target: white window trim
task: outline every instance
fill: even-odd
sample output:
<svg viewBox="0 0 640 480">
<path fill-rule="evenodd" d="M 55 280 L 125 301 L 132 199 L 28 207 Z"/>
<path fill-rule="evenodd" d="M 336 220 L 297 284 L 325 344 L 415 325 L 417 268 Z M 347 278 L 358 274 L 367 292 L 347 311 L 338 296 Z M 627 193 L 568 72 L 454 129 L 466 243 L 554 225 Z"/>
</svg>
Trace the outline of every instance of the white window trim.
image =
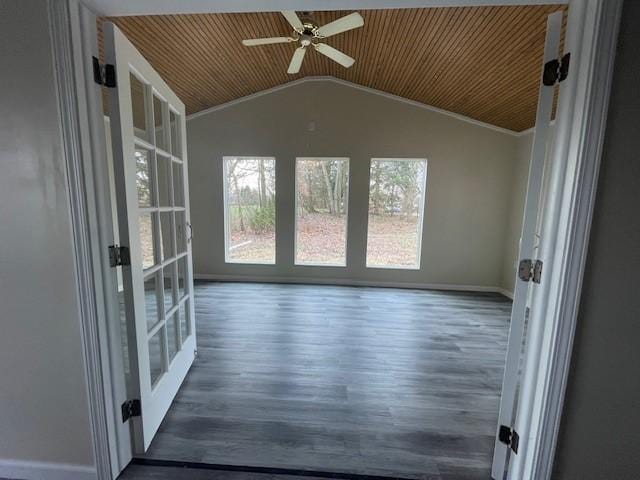
<svg viewBox="0 0 640 480">
<path fill-rule="evenodd" d="M 365 268 L 370 269 L 403 270 L 419 271 L 422 267 L 422 239 L 424 228 L 424 212 L 426 208 L 428 164 L 428 160 L 426 157 L 422 158 L 372 157 L 369 163 L 369 183 L 367 197 L 367 230 L 365 248 Z M 419 215 L 417 237 L 417 260 L 415 265 L 408 266 L 398 265 L 371 265 L 368 261 L 368 254 L 369 226 L 368 222 L 369 214 L 369 203 L 371 191 L 371 182 L 370 178 L 372 165 L 374 161 L 417 161 L 424 162 L 424 175 L 422 189 L 422 198 L 419 205 Z"/>
<path fill-rule="evenodd" d="M 229 255 L 230 251 L 230 217 L 227 206 L 228 204 L 228 190 L 229 190 L 227 170 L 227 159 L 252 160 L 262 159 L 274 161 L 275 168 L 276 157 L 272 156 L 251 156 L 227 155 L 222 157 L 223 171 L 223 199 L 224 231 L 224 247 L 225 263 L 230 264 L 255 265 L 276 265 L 277 259 L 277 232 L 274 239 L 274 261 L 247 261 L 231 259 Z M 274 224 L 274 229 L 277 229 L 277 224 Z M 277 220 L 277 210 L 275 214 Z M 275 195 L 277 198 L 277 190 Z"/>
</svg>

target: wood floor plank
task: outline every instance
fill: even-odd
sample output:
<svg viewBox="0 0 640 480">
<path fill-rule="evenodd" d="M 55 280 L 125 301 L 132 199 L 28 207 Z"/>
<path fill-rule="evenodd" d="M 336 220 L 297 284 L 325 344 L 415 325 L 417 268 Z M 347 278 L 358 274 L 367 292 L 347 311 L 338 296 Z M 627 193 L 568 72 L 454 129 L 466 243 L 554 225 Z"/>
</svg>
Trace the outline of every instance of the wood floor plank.
<svg viewBox="0 0 640 480">
<path fill-rule="evenodd" d="M 508 331 L 511 302 L 500 295 L 359 287 L 196 282 L 195 303 L 199 355 L 145 457 L 154 459 L 311 470 L 422 479 L 489 478 Z M 163 478 L 160 472 L 144 474 L 144 466 L 126 471 L 122 478 Z M 219 473 L 207 477 L 200 472 L 184 479 L 221 478 Z"/>
</svg>

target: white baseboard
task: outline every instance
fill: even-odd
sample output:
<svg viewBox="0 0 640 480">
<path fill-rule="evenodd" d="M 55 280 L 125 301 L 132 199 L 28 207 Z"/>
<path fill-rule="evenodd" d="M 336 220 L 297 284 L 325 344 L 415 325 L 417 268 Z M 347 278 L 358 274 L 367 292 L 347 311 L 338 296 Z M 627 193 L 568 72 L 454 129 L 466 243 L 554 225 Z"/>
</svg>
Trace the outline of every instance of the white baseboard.
<svg viewBox="0 0 640 480">
<path fill-rule="evenodd" d="M 91 466 L 54 463 L 8 460 L 0 459 L 0 478 L 5 478 L 14 480 L 97 480 L 97 475 L 96 468 Z"/>
<path fill-rule="evenodd" d="M 502 288 L 498 288 L 498 293 L 500 293 L 504 296 L 512 300 L 513 300 L 513 292 L 507 290 Z"/>
<path fill-rule="evenodd" d="M 442 284 L 399 282 L 376 281 L 347 279 L 323 278 L 288 277 L 270 276 L 233 275 L 215 274 L 201 274 L 195 273 L 194 280 L 204 280 L 234 282 L 282 283 L 324 285 L 357 286 L 401 288 L 431 290 L 497 293 L 512 298 L 511 294 L 500 287 L 494 286 L 461 285 L 459 284 Z"/>
</svg>

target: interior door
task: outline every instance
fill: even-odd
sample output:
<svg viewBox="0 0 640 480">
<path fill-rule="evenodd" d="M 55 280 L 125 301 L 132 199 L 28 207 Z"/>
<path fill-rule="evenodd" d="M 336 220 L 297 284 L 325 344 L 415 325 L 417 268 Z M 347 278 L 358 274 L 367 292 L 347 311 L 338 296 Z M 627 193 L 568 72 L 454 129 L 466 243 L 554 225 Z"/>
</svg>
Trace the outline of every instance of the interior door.
<svg viewBox="0 0 640 480">
<path fill-rule="evenodd" d="M 187 166 L 185 112 L 184 105 L 117 27 L 110 23 L 104 23 L 104 47 L 106 63 L 115 66 L 116 87 L 109 89 L 109 110 L 113 151 L 120 243 L 129 248 L 130 266 L 123 267 L 128 346 L 131 375 L 130 395 L 140 401 L 140 416 L 133 417 L 133 436 L 135 452 L 140 453 L 146 451 L 188 371 L 194 360 L 196 347 L 193 293 L 192 261 Z"/>
<path fill-rule="evenodd" d="M 555 85 L 546 86 L 544 80 L 544 65 L 548 62 L 559 58 L 559 52 L 563 12 L 556 12 L 548 16 L 542 71 L 540 82 L 536 121 L 525 202 L 525 207 L 519 254 L 520 261 L 529 259 L 535 262 L 540 233 L 538 222 L 542 192 L 544 168 L 550 136 L 550 127 L 553 105 Z M 529 316 L 530 299 L 534 292 L 536 281 L 521 279 L 518 274 L 515 285 L 505 368 L 492 468 L 492 479 L 500 480 L 504 478 L 510 455 L 515 454 L 515 450 L 523 445 L 513 448 L 502 441 L 504 434 L 504 428 L 512 428 L 517 410 L 520 378 L 523 367 L 521 363 L 526 346 L 526 320 Z M 527 432 L 517 432 L 520 438 L 526 437 Z M 528 273 L 529 269 L 524 269 L 523 273 Z"/>
</svg>

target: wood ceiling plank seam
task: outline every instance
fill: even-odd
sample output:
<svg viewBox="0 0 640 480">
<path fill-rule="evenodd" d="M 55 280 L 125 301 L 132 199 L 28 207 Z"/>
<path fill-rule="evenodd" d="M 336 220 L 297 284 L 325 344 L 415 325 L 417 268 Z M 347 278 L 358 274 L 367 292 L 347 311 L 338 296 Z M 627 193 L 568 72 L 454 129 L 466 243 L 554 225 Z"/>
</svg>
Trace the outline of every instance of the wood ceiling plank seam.
<svg viewBox="0 0 640 480">
<path fill-rule="evenodd" d="M 382 42 L 381 39 L 389 32 L 391 21 L 390 15 L 384 15 L 381 24 L 381 34 L 376 39 L 376 44 L 382 43 L 384 47 L 374 47 L 375 55 L 373 65 L 374 70 L 370 82 L 372 88 L 379 89 L 379 81 L 380 77 L 379 73 L 382 67 L 381 60 L 387 56 L 387 47 L 386 42 Z"/>
<path fill-rule="evenodd" d="M 457 91 L 447 91 L 442 94 L 449 95 L 450 100 L 444 104 L 451 105 L 462 95 L 462 99 L 468 91 L 465 86 L 478 81 L 478 78 L 482 73 L 493 70 L 493 66 L 496 62 L 496 58 L 492 58 L 493 61 L 485 61 L 487 55 L 491 55 L 491 50 L 495 48 L 494 44 L 505 43 L 504 37 L 500 37 L 497 32 L 502 24 L 506 23 L 517 24 L 518 19 L 507 15 L 509 11 L 502 10 L 496 15 L 496 10 L 492 7 L 492 21 L 487 24 L 485 29 L 478 34 L 478 38 L 475 41 L 483 44 L 483 49 L 477 52 L 474 57 L 475 63 L 478 67 L 472 70 L 466 69 L 461 69 L 453 74 L 450 84 L 456 86 Z M 494 39 L 491 44 L 487 42 L 485 38 L 490 38 Z M 469 61 L 469 57 L 465 57 L 464 61 Z"/>
<path fill-rule="evenodd" d="M 450 34 L 445 44 L 440 60 L 436 65 L 431 84 L 432 93 L 430 94 L 430 98 L 434 103 L 438 102 L 437 98 L 441 90 L 447 87 L 447 85 L 440 85 L 439 81 L 443 72 L 455 71 L 455 67 L 460 67 L 456 62 L 456 54 L 464 45 L 467 41 L 469 34 L 469 30 L 473 30 L 473 23 L 471 20 L 475 16 L 471 14 L 472 8 L 464 7 L 460 9 L 458 21 L 456 27 L 456 34 L 452 39 Z"/>
<path fill-rule="evenodd" d="M 404 58 L 402 54 L 404 50 L 403 46 L 406 45 L 406 32 L 411 32 L 410 27 L 413 23 L 411 21 L 413 9 L 403 9 L 398 11 L 396 22 L 394 26 L 394 39 L 390 46 L 391 60 L 386 63 L 381 75 L 382 80 L 381 89 L 388 92 L 395 90 L 395 76 L 393 72 L 396 70 L 398 63 Z"/>
<path fill-rule="evenodd" d="M 403 72 L 403 78 L 402 82 L 399 86 L 398 91 L 401 96 L 405 96 L 409 94 L 408 89 L 414 85 L 412 82 L 415 73 L 420 65 L 425 61 L 424 59 L 429 53 L 427 47 L 421 49 L 417 48 L 413 49 L 407 61 L 410 69 Z M 435 30 L 434 26 L 440 21 L 440 17 L 444 15 L 445 9 L 436 8 L 434 9 L 423 9 L 421 19 L 425 27 L 422 28 L 416 41 L 416 45 L 428 45 L 435 34 Z"/>
<path fill-rule="evenodd" d="M 363 50 L 360 56 L 360 63 L 358 66 L 358 70 L 357 75 L 354 75 L 354 79 L 356 83 L 364 82 L 367 77 L 368 79 L 367 72 L 371 64 L 369 60 L 371 49 L 369 48 Z M 366 17 L 367 21 L 364 26 L 366 36 L 375 35 L 377 26 L 376 20 L 377 12 L 369 10 Z M 364 48 L 364 41 L 363 46 Z"/>
<path fill-rule="evenodd" d="M 291 57 L 298 45 L 282 44 L 276 44 L 277 50 L 273 56 L 275 63 L 272 62 L 273 67 L 277 72 L 286 72 Z M 289 32 L 282 35 L 289 36 L 294 32 L 285 20 L 283 16 L 280 12 L 274 13 L 268 12 L 263 16 L 266 18 L 267 26 L 272 35 L 278 36 L 280 32 Z M 278 75 L 281 82 L 283 75 L 281 73 Z"/>
<path fill-rule="evenodd" d="M 261 69 L 253 68 L 252 65 L 257 64 L 270 64 L 271 58 L 270 52 L 272 45 L 268 45 L 255 47 L 247 47 L 243 45 L 237 35 L 238 31 L 248 32 L 250 30 L 263 27 L 249 23 L 248 20 L 261 14 L 247 14 L 235 13 L 233 23 L 234 29 L 227 28 L 226 22 L 221 22 L 225 29 L 224 35 L 227 40 L 227 48 L 232 49 L 235 63 L 242 63 L 245 69 L 250 74 L 246 76 L 253 82 L 246 85 L 241 85 L 244 95 L 252 93 L 256 90 L 262 90 L 276 85 L 279 80 L 272 67 Z"/>
<path fill-rule="evenodd" d="M 366 65 L 366 55 L 367 51 L 364 47 L 366 43 L 366 39 L 371 35 L 371 31 L 374 26 L 373 23 L 373 17 L 370 10 L 361 11 L 364 21 L 364 26 L 360 29 L 362 30 L 360 35 L 354 37 L 355 53 L 358 64 L 349 75 L 348 79 L 354 83 L 359 83 L 362 81 Z M 342 78 L 347 78 L 346 75 Z"/>
<path fill-rule="evenodd" d="M 414 100 L 421 101 L 426 104 L 433 105 L 428 99 L 422 98 L 422 100 L 417 100 L 422 97 L 415 95 L 420 87 L 428 83 L 432 77 L 432 72 L 437 62 L 436 61 L 441 55 L 441 50 L 442 38 L 448 30 L 449 26 L 455 21 L 456 12 L 455 8 L 447 8 L 445 15 L 438 23 L 435 28 L 434 35 L 430 43 L 426 48 L 431 54 L 428 62 L 421 64 L 424 68 L 421 72 L 418 80 L 413 84 L 413 88 L 408 92 L 409 98 Z"/>
<path fill-rule="evenodd" d="M 469 82 L 470 88 L 465 90 L 465 95 L 459 98 L 457 103 L 451 104 L 457 107 L 460 102 L 464 102 L 467 106 L 467 111 L 473 111 L 468 108 L 470 102 L 469 98 L 475 98 L 474 95 L 479 91 L 485 91 L 483 99 L 489 96 L 488 90 L 494 82 L 500 89 L 504 89 L 504 83 L 500 74 L 512 67 L 505 61 L 497 62 L 493 59 L 489 58 L 492 52 L 498 50 L 496 46 L 505 44 L 511 45 L 511 49 L 516 49 L 519 45 L 518 41 L 513 42 L 509 42 L 503 37 L 492 34 L 494 40 L 488 45 L 482 57 L 479 58 L 476 65 L 469 74 L 473 76 L 473 82 Z M 538 20 L 529 18 L 524 15 L 512 21 L 510 17 L 507 21 L 511 21 L 513 25 L 513 31 L 519 31 L 523 26 L 536 24 Z M 487 82 L 487 78 L 493 79 L 493 81 Z M 503 59 L 503 54 L 498 57 Z"/>
<path fill-rule="evenodd" d="M 493 89 L 488 91 L 489 96 L 498 92 L 502 94 L 505 88 L 500 89 L 500 87 L 515 84 L 529 84 L 532 89 L 538 84 L 541 67 L 541 62 L 543 51 L 541 48 L 538 53 L 527 58 L 529 61 L 528 65 L 517 58 L 512 62 L 507 62 L 506 65 L 510 64 L 512 68 L 503 68 L 497 70 L 496 74 L 500 75 L 501 79 L 500 85 L 494 83 Z M 469 101 L 469 106 L 473 108 L 477 107 L 482 108 L 482 105 L 476 100 Z M 545 33 L 541 32 L 542 36 Z M 542 39 L 541 35 L 539 38 Z"/>
<path fill-rule="evenodd" d="M 521 86 L 523 87 L 514 88 L 511 94 L 502 98 L 489 110 L 487 110 L 485 114 L 490 117 L 503 116 L 507 116 L 522 110 L 522 103 L 529 102 L 532 104 L 537 104 L 538 96 L 537 94 L 531 94 L 531 88 L 527 86 Z M 518 104 L 515 104 L 514 99 L 518 99 L 519 100 Z M 538 81 L 535 85 L 539 85 Z"/>
<path fill-rule="evenodd" d="M 497 67 L 494 72 L 486 72 L 478 79 L 481 83 L 491 75 L 494 75 L 500 79 L 500 82 L 489 83 L 486 95 L 495 98 L 496 94 L 504 95 L 506 90 L 507 92 L 517 79 L 522 79 L 522 82 L 526 82 L 537 85 L 540 73 L 542 56 L 543 52 L 541 51 L 537 59 L 530 59 L 527 66 L 520 66 L 516 58 L 517 63 L 509 62 L 504 62 Z M 477 91 L 477 88 L 472 88 L 470 92 L 473 99 L 469 101 L 468 108 L 482 108 L 482 104 L 474 97 L 473 93 Z M 515 46 L 514 51 L 520 50 L 519 46 Z M 539 34 L 544 35 L 544 31 L 542 29 Z M 543 35 L 538 38 L 543 38 Z"/>
<path fill-rule="evenodd" d="M 211 42 L 211 37 L 208 33 L 208 27 L 201 16 L 186 17 L 181 15 L 176 20 L 179 24 L 183 26 L 182 31 L 186 28 L 192 33 L 188 38 L 193 38 L 194 44 L 198 47 L 196 52 L 190 52 L 199 56 L 198 61 L 199 70 L 201 78 L 205 79 L 204 84 L 194 85 L 194 89 L 202 94 L 202 89 L 207 92 L 206 96 L 210 99 L 209 103 L 224 99 L 218 93 L 219 89 L 218 84 L 224 85 L 226 91 L 232 92 L 233 96 L 240 95 L 241 93 L 234 83 L 230 81 L 224 73 L 226 71 L 225 67 L 232 68 L 228 62 L 224 62 L 224 56 L 218 58 L 214 53 L 217 46 Z M 210 70 L 205 67 L 205 65 L 213 65 L 222 73 L 217 76 L 211 75 Z M 198 28 L 189 28 L 193 26 Z"/>
<path fill-rule="evenodd" d="M 515 14 L 515 11 L 502 8 L 489 7 L 486 17 L 491 19 L 485 23 L 482 29 L 477 32 L 478 37 L 474 43 L 482 45 L 482 49 L 475 52 L 473 63 L 467 56 L 463 61 L 469 63 L 462 63 L 466 67 L 471 64 L 472 69 L 466 68 L 461 68 L 453 72 L 448 82 L 449 86 L 438 99 L 433 99 L 440 105 L 446 106 L 452 104 L 466 92 L 466 86 L 476 82 L 479 71 L 484 71 L 491 70 L 491 65 L 495 62 L 485 62 L 482 60 L 491 50 L 493 44 L 503 41 L 497 38 L 496 32 L 502 25 L 515 20 L 509 13 Z M 417 92 L 418 95 L 423 95 L 424 85 Z M 443 101 L 443 95 L 448 95 L 448 101 Z M 491 43 L 487 42 L 487 38 L 493 39 Z"/>
<path fill-rule="evenodd" d="M 265 81 L 264 73 L 252 67 L 253 64 L 259 64 L 258 60 L 267 58 L 262 48 L 258 47 L 255 49 L 245 47 L 240 41 L 242 40 L 232 37 L 239 26 L 239 14 L 232 14 L 234 19 L 230 22 L 224 21 L 226 17 L 216 14 L 212 14 L 208 19 L 212 32 L 224 40 L 221 44 L 221 48 L 228 53 L 231 61 L 228 71 L 231 79 L 235 78 L 235 82 L 242 93 L 241 97 L 269 87 L 273 85 L 275 81 Z M 237 75 L 238 69 L 237 65 L 241 65 L 240 69 L 241 75 Z M 234 24 L 233 30 L 230 24 Z"/>
<path fill-rule="evenodd" d="M 225 38 L 215 26 L 210 17 L 216 14 L 209 14 L 200 20 L 208 42 L 213 47 L 222 54 L 217 64 L 226 82 L 232 84 L 234 90 L 238 92 L 232 97 L 238 98 L 246 95 L 248 90 L 238 80 L 238 75 L 232 72 L 235 72 L 238 64 L 242 63 L 241 71 L 250 79 L 250 64 L 249 60 L 251 56 L 251 51 L 244 52 L 244 58 L 232 58 L 231 56 L 225 55 L 228 50 L 228 46 Z"/>
<path fill-rule="evenodd" d="M 284 82 L 291 81 L 291 77 L 286 73 L 290 60 L 298 46 L 299 45 L 286 43 L 287 44 L 277 44 L 265 47 L 264 52 L 268 56 L 270 68 L 269 76 L 270 82 L 273 86 Z M 281 13 L 263 12 L 257 20 L 265 25 L 266 29 L 270 32 L 265 36 L 291 36 L 292 30 L 288 25 L 283 25 L 284 19 Z"/>
<path fill-rule="evenodd" d="M 241 42 L 242 38 L 229 37 L 232 43 L 237 45 L 243 56 L 235 58 L 237 62 L 241 62 L 248 66 L 250 70 L 254 71 L 256 77 L 259 82 L 260 88 L 269 88 L 277 84 L 279 79 L 273 67 L 272 60 L 275 46 L 277 50 L 277 45 L 266 45 L 254 47 L 246 47 Z M 251 14 L 236 14 L 236 31 L 249 32 L 258 32 L 258 37 L 268 36 L 281 35 L 280 31 L 264 33 L 264 27 L 267 20 L 263 14 L 260 12 Z M 252 62 L 247 61 L 250 55 L 260 58 L 259 64 L 262 63 L 270 64 L 270 68 L 260 70 L 251 68 Z"/>
<path fill-rule="evenodd" d="M 127 37 L 136 47 L 156 70 L 162 75 L 173 90 L 180 94 L 181 101 L 187 105 L 190 95 L 183 91 L 181 84 L 174 82 L 173 72 L 182 72 L 183 70 L 173 63 L 173 57 L 160 48 L 161 42 L 157 41 L 153 42 L 149 45 L 148 39 L 152 38 L 157 40 L 157 33 L 145 23 L 139 23 L 138 17 L 118 17 L 113 23 L 120 28 Z M 162 58 L 162 65 L 157 59 Z"/>
<path fill-rule="evenodd" d="M 405 80 L 402 87 L 397 92 L 408 98 L 415 100 L 412 96 L 421 74 L 421 69 L 425 64 L 430 63 L 434 55 L 434 51 L 432 47 L 439 30 L 439 26 L 446 19 L 449 9 L 437 8 L 432 10 L 426 11 L 422 18 L 426 18 L 425 30 L 427 30 L 427 35 L 423 36 L 421 42 L 415 42 L 422 48 L 416 48 L 413 55 L 409 59 L 409 68 L 405 70 Z M 432 16 L 429 14 L 435 12 Z"/>
<path fill-rule="evenodd" d="M 238 84 L 239 88 L 243 92 L 241 96 L 245 96 L 255 92 L 251 90 L 259 91 L 264 86 L 258 77 L 257 69 L 252 69 L 249 63 L 238 62 L 237 59 L 243 57 L 239 47 L 234 46 L 228 42 L 224 44 L 221 44 L 221 48 L 228 53 L 230 53 L 230 58 L 234 58 L 237 60 L 232 64 L 244 63 L 240 68 L 241 72 L 245 72 L 245 80 L 246 84 Z M 205 18 L 210 24 L 213 32 L 220 36 L 221 39 L 227 39 L 231 35 L 221 15 L 217 14 L 211 14 Z M 236 71 L 231 66 L 230 73 Z M 254 86 L 252 89 L 250 85 Z"/>
<path fill-rule="evenodd" d="M 363 85 L 366 84 L 366 80 L 371 77 L 371 75 L 375 67 L 374 65 L 373 50 L 369 43 L 369 48 L 367 48 L 363 59 L 362 79 Z M 374 10 L 370 11 L 371 21 L 370 20 L 372 37 L 375 38 L 379 36 L 381 31 L 381 23 L 380 18 L 382 14 L 382 10 Z"/>
<path fill-rule="evenodd" d="M 485 21 L 490 9 L 489 7 L 481 7 L 480 12 L 476 15 L 468 15 L 474 19 L 465 35 L 459 42 L 456 42 L 454 51 L 450 53 L 454 67 L 453 65 L 449 70 L 443 68 L 437 73 L 433 83 L 437 83 L 441 78 L 442 73 L 446 71 L 447 73 L 451 72 L 451 75 L 457 75 L 457 73 L 463 71 L 469 61 L 469 57 L 476 55 L 483 43 L 474 41 L 478 36 L 486 22 Z M 432 97 L 434 102 L 441 104 L 446 104 L 445 98 L 452 88 L 457 88 L 457 84 L 448 77 L 442 80 L 447 83 Z M 473 45 L 473 47 L 466 50 L 462 50 L 468 45 Z"/>
<path fill-rule="evenodd" d="M 409 13 L 410 9 L 405 9 L 399 13 L 395 20 L 393 25 L 394 37 L 392 44 L 390 48 L 391 52 L 391 60 L 387 62 L 382 72 L 382 83 L 380 87 L 382 91 L 388 92 L 394 84 L 397 75 L 395 75 L 397 62 L 404 52 L 400 46 L 406 42 L 406 37 L 410 35 L 414 19 Z M 404 28 L 401 30 L 398 29 L 399 24 L 403 24 Z"/>
<path fill-rule="evenodd" d="M 499 67 L 495 74 L 501 79 L 502 84 L 511 84 L 518 78 L 523 78 L 525 82 L 538 83 L 541 65 L 540 64 L 543 53 L 543 46 L 546 27 L 546 13 L 542 13 L 544 14 L 535 22 L 526 26 L 527 30 L 530 34 L 521 38 L 515 42 L 511 52 L 512 56 L 509 62 L 503 62 Z M 494 87 L 494 92 L 489 92 L 490 96 L 495 94 L 496 89 Z M 532 50 L 534 53 L 527 56 Z M 525 61 L 526 67 L 522 66 Z M 533 68 L 535 72 L 530 69 Z"/>
<path fill-rule="evenodd" d="M 203 107 L 210 100 L 197 93 L 207 86 L 210 81 L 200 67 L 201 63 L 192 63 L 192 68 L 183 65 L 184 61 L 181 49 L 174 50 L 175 41 L 184 42 L 185 48 L 190 50 L 190 56 L 200 56 L 202 53 L 193 39 L 193 29 L 191 23 L 188 34 L 184 33 L 183 20 L 182 16 L 175 16 L 171 18 L 157 16 L 159 17 L 153 19 L 153 25 L 160 35 L 170 30 L 174 41 L 170 42 L 170 46 L 162 49 L 160 55 L 169 56 L 174 66 L 170 71 L 166 82 L 171 85 L 175 82 L 180 88 L 173 88 L 185 104 L 188 113 Z M 191 101 L 183 97 L 183 91 L 188 89 L 191 94 Z M 155 41 L 146 47 L 151 50 L 156 48 Z M 156 43 L 159 45 L 163 45 L 162 41 Z"/>
<path fill-rule="evenodd" d="M 232 90 L 238 92 L 231 97 L 236 98 L 242 97 L 261 87 L 261 85 L 252 83 L 256 81 L 252 78 L 251 64 L 250 60 L 255 52 L 246 49 L 247 47 L 242 46 L 242 50 L 243 56 L 234 58 L 226 54 L 229 50 L 229 43 L 236 41 L 241 45 L 241 39 L 229 39 L 222 35 L 219 30 L 215 28 L 209 15 L 199 20 L 206 35 L 207 42 L 214 48 L 223 53 L 222 58 L 226 61 L 222 62 L 218 62 L 218 69 L 221 73 L 222 77 L 227 84 L 233 85 Z M 237 80 L 244 77 L 244 83 Z M 238 70 L 238 65 L 242 66 Z M 209 88 L 216 88 L 212 86 Z"/>
<path fill-rule="evenodd" d="M 385 45 L 380 41 L 385 32 L 388 32 L 388 25 L 390 22 L 390 17 L 393 13 L 392 10 L 385 10 L 384 15 L 379 16 L 379 22 L 374 25 L 376 28 L 376 34 L 366 39 L 367 46 L 371 54 L 368 61 L 369 69 L 370 73 L 367 73 L 367 77 L 371 80 L 379 77 L 380 72 L 379 69 L 383 58 L 386 58 L 386 54 Z M 371 84 L 371 86 L 375 88 L 375 85 Z"/>
<path fill-rule="evenodd" d="M 359 84 L 364 81 L 364 73 L 366 69 L 367 61 L 366 59 L 367 51 L 365 47 L 368 38 L 372 37 L 372 32 L 375 27 L 372 10 L 363 10 L 361 13 L 365 22 L 360 35 L 354 36 L 355 53 L 358 64 L 356 68 L 349 74 L 349 80 Z"/>
</svg>

